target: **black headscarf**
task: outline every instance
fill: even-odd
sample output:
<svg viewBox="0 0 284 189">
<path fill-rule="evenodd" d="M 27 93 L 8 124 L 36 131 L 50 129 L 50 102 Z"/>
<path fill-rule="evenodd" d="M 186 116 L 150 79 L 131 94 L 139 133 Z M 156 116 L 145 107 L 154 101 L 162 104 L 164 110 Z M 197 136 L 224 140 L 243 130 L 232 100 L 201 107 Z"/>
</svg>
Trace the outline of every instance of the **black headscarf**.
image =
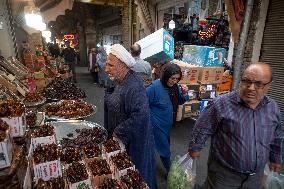
<svg viewBox="0 0 284 189">
<path fill-rule="evenodd" d="M 174 64 L 170 64 L 166 66 L 164 71 L 161 76 L 160 80 L 164 87 L 168 88 L 169 94 L 173 107 L 173 123 L 175 123 L 178 106 L 179 105 L 178 100 L 179 89 L 177 88 L 179 87 L 177 83 L 171 87 L 168 86 L 167 83 L 170 77 L 176 74 L 178 74 L 180 75 L 180 79 L 177 81 L 179 82 L 182 76 L 181 68 L 178 65 Z"/>
</svg>

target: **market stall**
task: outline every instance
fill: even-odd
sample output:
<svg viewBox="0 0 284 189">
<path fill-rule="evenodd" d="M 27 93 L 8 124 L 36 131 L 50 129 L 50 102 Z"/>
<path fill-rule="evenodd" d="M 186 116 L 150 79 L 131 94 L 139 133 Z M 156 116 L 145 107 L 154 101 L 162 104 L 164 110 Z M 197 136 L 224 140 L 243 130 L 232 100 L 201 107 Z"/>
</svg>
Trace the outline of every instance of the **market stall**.
<svg viewBox="0 0 284 189">
<path fill-rule="evenodd" d="M 51 61 L 47 61 L 39 56 L 25 54 L 25 60 L 26 66 L 17 61 L 3 59 L 0 63 L 1 78 L 0 105 L 0 188 L 22 188 L 26 189 L 35 188 L 71 188 L 93 188 L 102 189 L 107 187 L 116 188 L 136 188 L 147 189 L 148 187 L 134 165 L 131 159 L 126 152 L 124 146 L 119 139 L 108 137 L 105 129 L 97 123 L 86 121 L 84 119 L 94 114 L 98 111 L 96 106 L 90 104 L 85 101 L 86 95 L 84 91 L 64 77 L 58 71 L 61 64 L 57 64 L 57 60 Z M 28 68 L 29 62 L 32 62 L 32 67 Z M 35 66 L 34 62 L 42 66 Z M 41 85 L 38 84 L 43 81 Z"/>
</svg>

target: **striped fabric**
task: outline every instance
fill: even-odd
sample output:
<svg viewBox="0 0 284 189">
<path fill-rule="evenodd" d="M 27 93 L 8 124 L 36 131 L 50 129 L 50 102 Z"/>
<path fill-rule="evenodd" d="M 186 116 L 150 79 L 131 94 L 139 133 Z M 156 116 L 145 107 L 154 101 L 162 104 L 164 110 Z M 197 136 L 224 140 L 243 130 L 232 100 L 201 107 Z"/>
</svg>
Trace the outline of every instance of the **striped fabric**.
<svg viewBox="0 0 284 189">
<path fill-rule="evenodd" d="M 280 113 L 277 105 L 275 101 L 268 97 L 264 97 L 258 107 L 254 110 L 247 107 L 244 102 L 240 99 L 238 90 L 234 92 L 228 93 L 213 100 L 211 104 L 207 106 L 197 121 L 192 133 L 189 144 L 189 148 L 194 151 L 200 151 L 203 147 L 207 139 L 211 136 L 211 150 L 210 150 L 212 157 L 224 166 L 239 172 L 254 172 L 263 168 L 268 160 L 278 163 L 282 163 L 282 147 L 283 133 L 281 128 Z"/>
</svg>

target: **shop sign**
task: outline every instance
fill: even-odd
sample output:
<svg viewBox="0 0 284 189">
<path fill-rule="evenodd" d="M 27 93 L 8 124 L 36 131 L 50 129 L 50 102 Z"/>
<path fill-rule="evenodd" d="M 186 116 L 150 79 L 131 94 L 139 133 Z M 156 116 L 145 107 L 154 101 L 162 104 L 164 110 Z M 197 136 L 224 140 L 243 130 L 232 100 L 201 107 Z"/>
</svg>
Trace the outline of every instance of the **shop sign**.
<svg viewBox="0 0 284 189">
<path fill-rule="evenodd" d="M 64 34 L 64 39 L 66 40 L 70 40 L 74 39 L 74 35 L 70 34 L 66 34 L 65 36 Z"/>
</svg>

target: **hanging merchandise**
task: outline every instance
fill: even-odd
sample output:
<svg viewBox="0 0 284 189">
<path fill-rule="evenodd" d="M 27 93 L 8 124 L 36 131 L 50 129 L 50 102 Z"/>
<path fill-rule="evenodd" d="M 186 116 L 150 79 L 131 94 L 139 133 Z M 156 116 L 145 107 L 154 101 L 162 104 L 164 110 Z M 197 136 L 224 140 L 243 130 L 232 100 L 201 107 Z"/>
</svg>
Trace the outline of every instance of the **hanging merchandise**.
<svg viewBox="0 0 284 189">
<path fill-rule="evenodd" d="M 223 8 L 222 4 L 223 4 L 222 0 L 219 0 L 217 5 L 215 13 L 213 13 L 213 16 L 222 16 L 223 14 Z"/>
<path fill-rule="evenodd" d="M 207 23 L 208 25 L 208 20 L 206 20 L 205 15 L 207 11 L 207 9 L 203 10 L 204 9 L 200 9 L 199 16 L 199 25 L 203 27 L 203 28 L 206 27 Z"/>
<path fill-rule="evenodd" d="M 186 24 L 190 25 L 191 23 L 191 17 L 190 19 L 191 12 L 191 8 L 189 8 L 188 11 L 188 13 L 186 18 L 184 24 Z"/>
</svg>

